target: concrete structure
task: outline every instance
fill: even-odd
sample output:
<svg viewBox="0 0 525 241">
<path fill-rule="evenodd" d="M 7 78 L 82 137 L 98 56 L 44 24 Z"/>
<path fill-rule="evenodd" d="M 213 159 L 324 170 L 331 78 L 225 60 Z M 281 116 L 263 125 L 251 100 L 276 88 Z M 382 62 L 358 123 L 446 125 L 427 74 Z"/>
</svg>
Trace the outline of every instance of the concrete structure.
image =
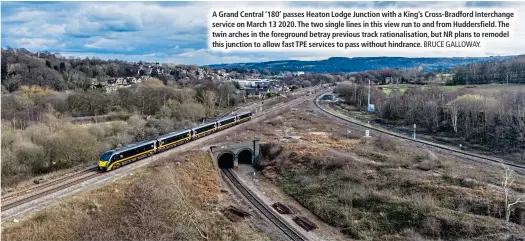
<svg viewBox="0 0 525 241">
<path fill-rule="evenodd" d="M 270 80 L 266 79 L 255 79 L 239 80 L 233 79 L 232 82 L 237 82 L 239 86 L 241 89 L 248 88 L 254 88 L 261 87 L 259 88 L 265 87 L 270 85 Z"/>
<path fill-rule="evenodd" d="M 232 168 L 236 167 L 240 164 L 248 164 L 253 165 L 257 163 L 259 159 L 260 149 L 259 140 L 253 140 L 253 141 L 234 143 L 229 145 L 219 146 L 211 146 L 210 150 L 216 162 L 216 166 L 219 168 Z"/>
</svg>

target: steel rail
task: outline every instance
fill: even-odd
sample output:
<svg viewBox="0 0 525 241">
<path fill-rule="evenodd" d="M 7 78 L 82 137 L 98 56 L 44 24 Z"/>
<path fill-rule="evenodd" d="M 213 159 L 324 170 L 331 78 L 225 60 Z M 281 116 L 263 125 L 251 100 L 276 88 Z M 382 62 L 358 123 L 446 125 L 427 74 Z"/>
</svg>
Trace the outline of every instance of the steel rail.
<svg viewBox="0 0 525 241">
<path fill-rule="evenodd" d="M 274 213 L 273 213 L 269 207 L 254 194 L 242 184 L 230 169 L 221 169 L 221 172 L 225 178 L 223 178 L 227 180 L 264 216 L 279 229 L 291 240 L 298 241 L 308 240 L 294 230 L 295 229 L 280 218 Z"/>
<path fill-rule="evenodd" d="M 459 154 L 484 160 L 491 162 L 503 164 L 517 168 L 525 170 L 525 166 L 503 160 L 463 151 L 435 143 L 420 140 L 411 138 L 400 134 L 391 132 L 383 129 L 368 125 L 355 121 L 353 121 L 335 114 L 324 108 L 319 104 L 319 99 L 323 96 L 330 92 L 326 92 L 317 96 L 314 100 L 316 107 L 325 113 L 329 115 L 344 121 L 348 123 L 376 131 L 377 132 L 388 135 L 398 138 L 422 144 L 436 148 L 452 152 Z"/>
<path fill-rule="evenodd" d="M 25 189 L 17 192 L 11 193 L 2 197 L 2 204 L 1 208 L 2 212 L 51 194 L 67 188 L 103 174 L 96 171 L 97 165 L 78 172 L 72 173 L 54 180 Z M 278 103 L 273 107 L 267 109 L 262 112 L 253 115 L 252 119 L 258 119 L 265 115 L 273 113 L 292 105 L 296 104 L 309 98 L 307 97 L 299 97 L 288 102 Z M 250 122 L 242 122 L 235 126 L 209 135 L 210 136 L 216 135 L 216 133 L 225 133 L 233 129 L 237 126 L 240 126 L 246 123 L 252 123 Z M 89 173 L 89 175 L 76 179 L 72 179 L 81 176 Z M 174 149 L 180 146 L 185 146 L 180 144 L 179 146 L 169 149 Z M 15 201 L 5 202 L 14 199 Z M 200 140 L 200 138 L 194 141 Z M 139 160 L 133 162 L 138 162 Z M 16 198 L 21 198 L 17 200 Z"/>
</svg>

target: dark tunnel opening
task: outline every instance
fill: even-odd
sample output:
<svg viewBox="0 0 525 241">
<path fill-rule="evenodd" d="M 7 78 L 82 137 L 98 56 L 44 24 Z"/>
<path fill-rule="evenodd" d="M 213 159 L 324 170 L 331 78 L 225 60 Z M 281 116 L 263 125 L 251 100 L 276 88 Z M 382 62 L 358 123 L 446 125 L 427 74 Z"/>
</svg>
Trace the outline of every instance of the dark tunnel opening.
<svg viewBox="0 0 525 241">
<path fill-rule="evenodd" d="M 238 163 L 241 164 L 247 164 L 251 165 L 252 163 L 252 157 L 253 159 L 252 152 L 249 150 L 242 150 L 238 155 Z"/>
<path fill-rule="evenodd" d="M 218 159 L 218 164 L 219 168 L 233 168 L 234 166 L 234 156 L 230 153 L 224 153 L 220 155 Z"/>
</svg>

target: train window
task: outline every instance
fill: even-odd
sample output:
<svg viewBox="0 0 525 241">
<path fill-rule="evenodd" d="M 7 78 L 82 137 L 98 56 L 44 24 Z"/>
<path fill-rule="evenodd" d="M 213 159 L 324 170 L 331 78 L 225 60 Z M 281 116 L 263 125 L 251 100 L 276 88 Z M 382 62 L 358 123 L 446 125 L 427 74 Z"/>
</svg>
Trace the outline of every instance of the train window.
<svg viewBox="0 0 525 241">
<path fill-rule="evenodd" d="M 107 161 L 109 160 L 112 154 L 111 152 L 107 152 L 103 154 L 100 158 L 100 160 Z"/>
</svg>

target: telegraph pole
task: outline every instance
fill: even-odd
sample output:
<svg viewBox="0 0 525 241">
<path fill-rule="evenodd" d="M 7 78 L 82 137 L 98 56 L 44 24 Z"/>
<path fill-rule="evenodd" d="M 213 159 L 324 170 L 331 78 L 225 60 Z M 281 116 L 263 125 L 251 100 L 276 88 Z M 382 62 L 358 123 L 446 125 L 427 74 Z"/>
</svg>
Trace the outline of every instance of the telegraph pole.
<svg viewBox="0 0 525 241">
<path fill-rule="evenodd" d="M 368 101 L 367 110 L 369 113 L 370 109 L 370 102 L 371 86 L 371 82 L 369 78 L 369 82 L 368 95 Z"/>
</svg>

